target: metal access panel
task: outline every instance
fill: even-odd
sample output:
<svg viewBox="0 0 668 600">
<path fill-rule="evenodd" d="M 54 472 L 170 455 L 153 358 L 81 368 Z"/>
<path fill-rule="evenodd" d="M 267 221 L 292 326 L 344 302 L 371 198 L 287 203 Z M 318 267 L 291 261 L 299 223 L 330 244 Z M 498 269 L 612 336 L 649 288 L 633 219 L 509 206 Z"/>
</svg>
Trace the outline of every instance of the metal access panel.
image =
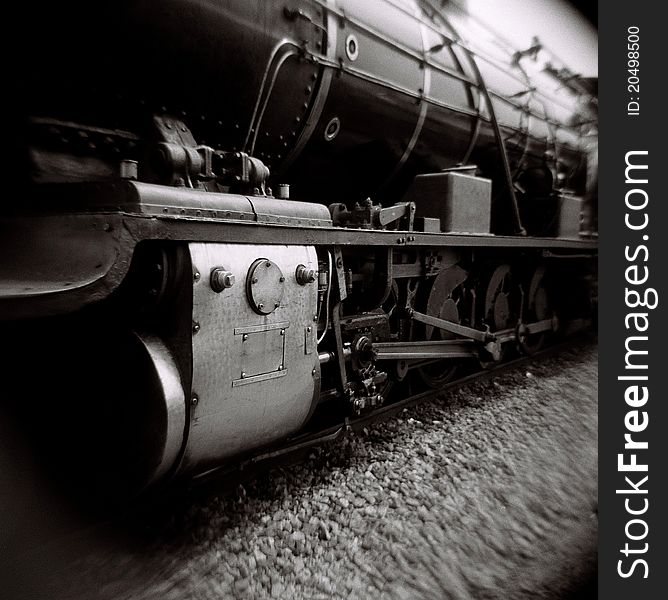
<svg viewBox="0 0 668 600">
<path fill-rule="evenodd" d="M 490 233 L 491 215 L 491 180 L 463 173 L 449 172 L 417 175 L 403 200 L 416 202 L 416 217 L 440 218 L 441 231 L 451 233 Z"/>
<path fill-rule="evenodd" d="M 240 453 L 282 439 L 298 430 L 309 416 L 319 391 L 320 370 L 318 360 L 315 319 L 317 314 L 317 282 L 300 285 L 296 278 L 297 266 L 302 265 L 317 270 L 318 264 L 315 248 L 305 246 L 294 246 L 192 243 L 190 247 L 193 270 L 193 370 L 189 429 L 182 470 L 205 469 Z M 220 276 L 212 287 L 216 270 Z"/>
</svg>

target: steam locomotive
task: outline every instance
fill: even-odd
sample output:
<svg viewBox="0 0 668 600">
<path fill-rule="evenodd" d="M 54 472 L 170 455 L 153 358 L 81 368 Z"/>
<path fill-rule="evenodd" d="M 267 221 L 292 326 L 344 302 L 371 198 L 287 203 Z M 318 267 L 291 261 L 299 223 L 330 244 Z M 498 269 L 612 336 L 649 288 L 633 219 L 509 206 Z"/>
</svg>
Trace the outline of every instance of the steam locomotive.
<svg viewBox="0 0 668 600">
<path fill-rule="evenodd" d="M 366 413 L 411 389 L 439 388 L 464 364 L 493 364 L 512 351 L 535 352 L 545 340 L 590 320 L 596 261 L 596 97 L 590 83 L 553 61 L 538 60 L 543 50 L 537 38 L 529 48 L 513 48 L 473 19 L 459 3 L 431 0 L 291 0 L 284 2 L 232 0 L 115 1 L 27 4 L 13 24 L 24 44 L 11 62 L 10 182 L 1 217 L 0 326 L 9 355 L 2 363 L 3 411 L 63 478 L 78 481 L 83 475 L 98 488 L 132 495 L 159 481 L 206 471 L 249 452 L 283 442 L 326 413 L 336 418 Z"/>
</svg>

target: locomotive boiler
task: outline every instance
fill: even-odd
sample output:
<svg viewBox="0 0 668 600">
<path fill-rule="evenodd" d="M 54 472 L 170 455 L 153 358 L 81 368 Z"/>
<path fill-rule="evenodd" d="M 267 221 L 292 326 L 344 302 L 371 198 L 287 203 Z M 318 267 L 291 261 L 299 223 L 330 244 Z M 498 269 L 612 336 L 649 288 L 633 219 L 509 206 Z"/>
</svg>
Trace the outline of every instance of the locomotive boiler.
<svg viewBox="0 0 668 600">
<path fill-rule="evenodd" d="M 0 304 L 3 338 L 12 355 L 3 363 L 3 410 L 60 477 L 75 482 L 84 476 L 105 493 L 131 495 L 160 480 L 207 471 L 236 457 L 285 441 L 320 421 L 362 414 L 415 389 L 440 387 L 462 363 L 494 364 L 515 347 L 530 354 L 548 338 L 589 319 L 595 256 L 596 149 L 596 99 L 591 83 L 544 56 L 540 40 L 516 49 L 475 21 L 459 3 L 430 0 L 291 0 L 284 2 L 226 0 L 127 1 L 27 4 L 13 24 L 25 44 L 11 63 L 10 197 L 2 209 Z"/>
</svg>

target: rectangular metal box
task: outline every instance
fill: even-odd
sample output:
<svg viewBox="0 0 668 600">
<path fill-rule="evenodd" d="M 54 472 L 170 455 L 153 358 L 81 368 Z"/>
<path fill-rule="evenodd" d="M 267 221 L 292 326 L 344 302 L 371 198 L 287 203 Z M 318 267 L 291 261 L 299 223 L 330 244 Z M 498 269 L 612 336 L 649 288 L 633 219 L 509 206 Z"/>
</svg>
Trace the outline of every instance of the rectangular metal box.
<svg viewBox="0 0 668 600">
<path fill-rule="evenodd" d="M 491 180 L 460 172 L 443 172 L 439 173 L 418 175 L 404 197 L 404 201 L 411 201 L 416 203 L 416 217 L 439 218 L 442 232 L 483 233 L 490 233 L 491 209 Z"/>
<path fill-rule="evenodd" d="M 583 199 L 578 196 L 563 194 L 559 198 L 559 215 L 557 236 L 561 238 L 579 238 L 581 229 L 583 206 Z"/>
<path fill-rule="evenodd" d="M 415 230 L 418 231 L 428 233 L 441 233 L 440 219 L 436 218 L 424 217 L 419 217 L 415 219 Z"/>
</svg>

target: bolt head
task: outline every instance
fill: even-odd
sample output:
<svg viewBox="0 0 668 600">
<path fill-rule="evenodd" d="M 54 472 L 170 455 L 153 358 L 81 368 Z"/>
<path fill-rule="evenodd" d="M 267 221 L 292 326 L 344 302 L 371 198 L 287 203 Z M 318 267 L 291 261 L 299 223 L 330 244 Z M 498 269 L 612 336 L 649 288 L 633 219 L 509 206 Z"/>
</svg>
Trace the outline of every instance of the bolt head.
<svg viewBox="0 0 668 600">
<path fill-rule="evenodd" d="M 231 287 L 235 284 L 235 275 L 229 271 L 222 268 L 216 268 L 212 270 L 210 278 L 210 284 L 213 291 L 219 293 Z"/>
<path fill-rule="evenodd" d="M 295 275 L 298 284 L 305 285 L 315 282 L 317 278 L 317 273 L 315 269 L 306 267 L 305 265 L 299 265 L 296 270 Z"/>
</svg>

